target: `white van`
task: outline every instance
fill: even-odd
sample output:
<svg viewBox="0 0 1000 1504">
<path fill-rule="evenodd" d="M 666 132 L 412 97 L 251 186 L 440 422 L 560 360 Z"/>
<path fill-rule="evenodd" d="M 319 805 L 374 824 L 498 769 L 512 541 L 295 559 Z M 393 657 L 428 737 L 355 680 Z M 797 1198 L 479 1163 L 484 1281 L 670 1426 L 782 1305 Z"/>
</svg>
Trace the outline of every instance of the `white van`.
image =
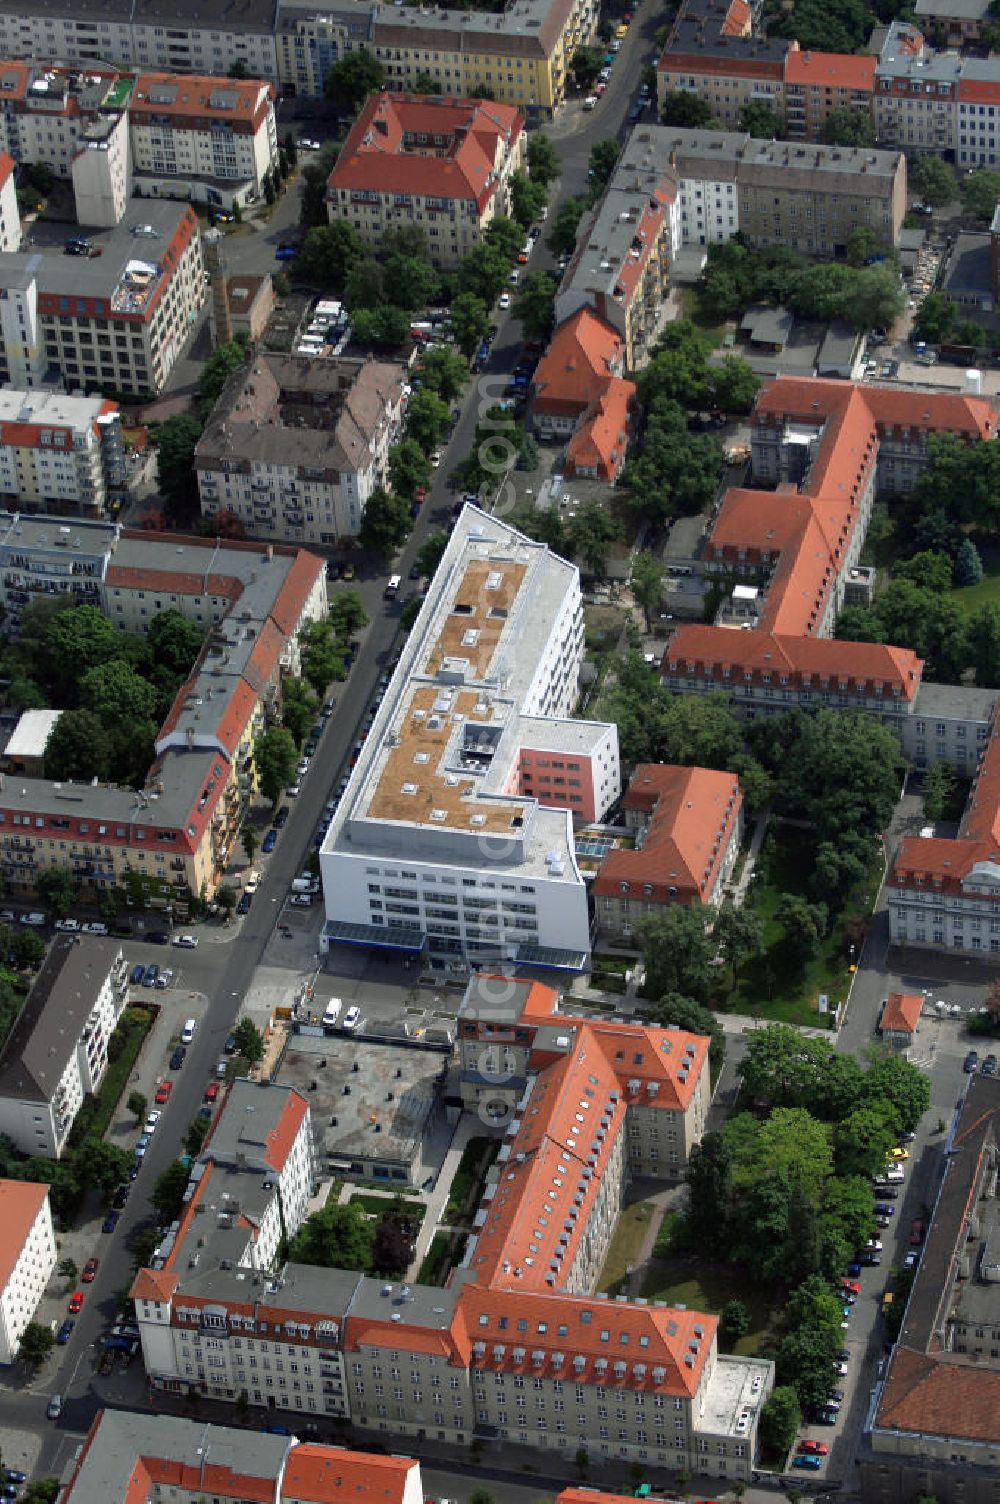
<svg viewBox="0 0 1000 1504">
<path fill-rule="evenodd" d="M 319 884 L 318 880 L 311 876 L 304 875 L 294 878 L 291 885 L 291 891 L 295 894 L 314 893 L 318 890 Z"/>
<path fill-rule="evenodd" d="M 186 1020 L 181 1033 L 181 1043 L 186 1045 L 191 1043 L 196 1029 L 196 1019 L 192 1017 Z"/>
<path fill-rule="evenodd" d="M 336 1025 L 342 1009 L 342 1001 L 338 998 L 333 998 L 328 1003 L 322 1019 L 322 1023 L 325 1028 L 331 1028 Z"/>
</svg>

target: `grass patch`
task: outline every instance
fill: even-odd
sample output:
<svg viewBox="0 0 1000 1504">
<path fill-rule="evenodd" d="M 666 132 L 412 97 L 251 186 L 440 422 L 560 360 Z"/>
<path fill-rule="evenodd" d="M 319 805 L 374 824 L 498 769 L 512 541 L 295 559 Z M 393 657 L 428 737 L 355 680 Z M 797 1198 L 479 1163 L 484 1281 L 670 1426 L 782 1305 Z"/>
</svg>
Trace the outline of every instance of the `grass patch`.
<svg viewBox="0 0 1000 1504">
<path fill-rule="evenodd" d="M 984 573 L 980 581 L 973 585 L 953 589 L 952 597 L 966 614 L 971 616 L 983 605 L 1000 603 L 1000 559 L 983 560 Z"/>
<path fill-rule="evenodd" d="M 643 1280 L 642 1294 L 648 1299 L 664 1301 L 671 1305 L 685 1305 L 688 1309 L 719 1315 L 730 1300 L 739 1299 L 750 1313 L 751 1325 L 746 1334 L 737 1341 L 732 1351 L 739 1356 L 756 1356 L 771 1323 L 773 1304 L 771 1291 L 749 1284 L 745 1271 L 722 1265 L 706 1264 L 697 1254 L 652 1259 Z"/>
<path fill-rule="evenodd" d="M 638 1201 L 624 1208 L 619 1217 L 606 1260 L 596 1287 L 598 1291 L 614 1295 L 623 1292 L 631 1268 L 635 1267 L 654 1212 L 653 1204 L 648 1201 Z"/>
<path fill-rule="evenodd" d="M 69 1139 L 69 1147 L 76 1148 L 86 1140 L 101 1140 L 106 1132 L 119 1100 L 127 1085 L 143 1043 L 152 1025 L 154 1015 L 145 1007 L 131 1006 L 126 1008 L 109 1042 L 109 1065 L 98 1092 L 85 1100 L 73 1124 Z"/>
<path fill-rule="evenodd" d="M 417 1278 L 417 1283 L 439 1287 L 443 1287 L 453 1267 L 459 1262 L 466 1240 L 466 1234 L 458 1231 L 439 1231 L 435 1235 L 423 1260 Z"/>
<path fill-rule="evenodd" d="M 423 1221 L 427 1207 L 419 1200 L 411 1197 L 370 1195 L 363 1193 L 355 1193 L 350 1198 L 350 1203 L 362 1206 L 367 1213 L 380 1218 L 393 1208 L 396 1202 L 400 1202 L 405 1214 L 419 1223 Z"/>
<path fill-rule="evenodd" d="M 677 289 L 683 318 L 689 320 L 705 336 L 709 339 L 714 347 L 720 346 L 727 331 L 726 323 L 719 324 L 706 313 L 700 291 L 695 287 L 681 287 Z M 733 354 L 740 353 L 734 349 Z"/>
<path fill-rule="evenodd" d="M 474 1212 L 480 1201 L 487 1174 L 499 1152 L 501 1140 L 487 1136 L 477 1136 L 470 1139 L 463 1153 L 453 1179 L 444 1219 L 454 1224 L 467 1220 Z"/>
<path fill-rule="evenodd" d="M 780 825 L 773 827 L 773 843 L 750 886 L 747 903 L 763 920 L 764 951 L 745 965 L 736 988 L 724 997 L 721 1006 L 726 1010 L 799 1025 L 820 1022 L 816 1009 L 819 993 L 826 993 L 834 1003 L 845 1000 L 851 979 L 849 940 L 857 934 L 860 922 L 872 913 L 882 875 L 878 865 L 852 890 L 813 959 L 801 970 L 784 947 L 784 930 L 774 916 L 783 893 L 804 893 L 812 867 L 812 846 L 808 832 Z"/>
</svg>

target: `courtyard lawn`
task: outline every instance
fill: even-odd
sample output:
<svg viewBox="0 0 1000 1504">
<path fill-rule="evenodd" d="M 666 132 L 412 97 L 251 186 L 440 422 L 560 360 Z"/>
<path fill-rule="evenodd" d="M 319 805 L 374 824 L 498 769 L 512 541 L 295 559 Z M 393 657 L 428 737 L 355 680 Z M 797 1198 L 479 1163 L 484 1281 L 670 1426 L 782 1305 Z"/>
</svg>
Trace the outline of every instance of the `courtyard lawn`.
<svg viewBox="0 0 1000 1504">
<path fill-rule="evenodd" d="M 649 1300 L 665 1301 L 669 1305 L 682 1305 L 692 1310 L 719 1315 L 730 1300 L 739 1299 L 750 1313 L 750 1328 L 732 1350 L 737 1356 L 757 1355 L 772 1318 L 772 1299 L 769 1292 L 749 1283 L 741 1271 L 722 1265 L 707 1264 L 696 1255 L 670 1257 L 652 1259 L 644 1275 L 642 1294 Z M 726 1343 L 720 1343 L 720 1350 L 726 1350 Z"/>
<path fill-rule="evenodd" d="M 704 310 L 702 296 L 696 287 L 682 287 L 677 289 L 683 318 L 688 320 L 717 347 L 721 345 L 726 333 L 726 323 L 715 323 Z M 740 354 L 738 350 L 734 349 L 725 353 Z"/>
<path fill-rule="evenodd" d="M 984 570 L 983 577 L 977 584 L 954 589 L 951 595 L 966 614 L 971 615 L 983 605 L 1000 603 L 1000 559 L 984 559 L 983 564 Z"/>
<path fill-rule="evenodd" d="M 805 832 L 794 827 L 777 825 L 774 851 L 763 860 L 746 899 L 749 907 L 763 919 L 764 951 L 744 965 L 737 984 L 720 1002 L 725 1011 L 756 1015 L 763 1019 L 801 1025 L 818 1024 L 817 999 L 824 992 L 832 1004 L 845 1000 L 851 979 L 846 933 L 872 912 L 881 879 L 881 869 L 877 866 L 847 899 L 843 909 L 812 960 L 801 970 L 785 950 L 783 929 L 774 916 L 783 893 L 804 893 L 810 872 L 811 848 Z"/>
<path fill-rule="evenodd" d="M 648 1201 L 636 1201 L 621 1211 L 604 1266 L 596 1287 L 598 1291 L 614 1295 L 624 1292 L 630 1268 L 635 1267 L 654 1212 L 653 1204 Z"/>
<path fill-rule="evenodd" d="M 382 1196 L 360 1192 L 350 1196 L 350 1203 L 361 1205 L 367 1214 L 380 1218 L 390 1211 L 397 1200 L 401 1203 L 402 1209 L 408 1216 L 422 1223 L 427 1207 L 416 1198 L 390 1195 Z"/>
</svg>

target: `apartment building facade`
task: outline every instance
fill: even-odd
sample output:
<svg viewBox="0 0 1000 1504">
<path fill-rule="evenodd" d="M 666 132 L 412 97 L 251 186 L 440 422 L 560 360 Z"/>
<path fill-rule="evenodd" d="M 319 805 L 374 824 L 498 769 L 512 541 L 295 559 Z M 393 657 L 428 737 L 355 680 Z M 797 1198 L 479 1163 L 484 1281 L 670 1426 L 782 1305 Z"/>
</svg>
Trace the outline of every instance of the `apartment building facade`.
<svg viewBox="0 0 1000 1504">
<path fill-rule="evenodd" d="M 224 75 L 238 61 L 250 78 L 277 78 L 277 60 L 274 38 L 274 0 L 247 0 L 235 13 L 226 0 L 176 0 L 167 16 L 140 10 L 129 0 L 22 0 L 5 15 L 5 28 L 0 44 L 5 57 L 57 59 L 88 65 Z"/>
<path fill-rule="evenodd" d="M 206 632 L 204 649 L 158 733 L 155 758 L 142 790 L 21 777 L 0 788 L 0 868 L 10 891 L 33 892 L 38 873 L 50 868 L 67 869 L 99 894 L 138 872 L 153 880 L 163 896 L 183 901 L 187 892 L 213 894 L 222 877 L 256 782 L 253 742 L 267 717 L 280 713 L 280 675 L 301 672 L 298 638 L 303 625 L 326 616 L 325 568 L 321 559 L 283 545 L 258 545 L 137 532 L 102 523 L 0 513 L 0 593 L 9 630 L 16 634 L 24 607 L 30 600 L 68 595 L 99 608 L 116 627 L 142 634 L 163 610 L 177 610 Z"/>
<path fill-rule="evenodd" d="M 19 1344 L 25 1330 L 33 1318 L 56 1264 L 57 1251 L 49 1201 L 49 1185 L 3 1179 L 0 1183 L 0 1227 L 4 1228 L 0 1242 L 0 1364 L 9 1365 L 16 1361 Z"/>
<path fill-rule="evenodd" d="M 597 1267 L 612 1233 L 614 1203 L 629 1175 L 672 1165 L 677 1175 L 687 1150 L 686 1125 L 700 1137 L 707 1108 L 707 1041 L 678 1031 L 582 1021 L 558 1013 L 556 993 L 512 978 L 476 977 L 461 1011 L 470 1060 L 511 1033 L 525 1073 L 523 1105 L 508 1127 L 464 1263 L 444 1289 L 381 1282 L 344 1271 L 293 1265 L 265 1269 L 259 1258 L 258 1176 L 227 1171 L 224 1195 L 216 1182 L 212 1139 L 195 1167 L 185 1209 L 132 1287 L 146 1365 L 153 1388 L 225 1399 L 245 1386 L 251 1403 L 315 1417 L 334 1416 L 386 1437 L 543 1445 L 568 1459 L 581 1445 L 603 1458 L 681 1466 L 727 1479 L 747 1478 L 757 1451 L 757 1420 L 774 1378 L 771 1364 L 718 1356 L 715 1318 L 663 1306 L 615 1301 L 575 1291 Z M 237 1083 L 262 1108 L 278 1144 L 292 1141 L 283 1123 L 288 1088 Z M 481 1061 L 462 1076 L 470 1106 L 484 1090 Z M 507 991 L 496 1014 L 497 988 Z"/>
<path fill-rule="evenodd" d="M 386 234 L 408 224 L 420 226 L 427 238 L 428 250 L 435 265 L 454 268 L 477 243 L 495 216 L 510 213 L 509 181 L 513 172 L 523 167 L 525 148 L 524 120 L 514 106 L 481 100 L 383 92 L 370 95 L 352 127 L 329 176 L 326 193 L 328 220 L 349 220 L 369 245 L 380 246 Z"/>
<path fill-rule="evenodd" d="M 625 366 L 634 369 L 653 340 L 667 290 L 673 246 L 673 211 L 676 190 L 665 161 L 646 149 L 638 131 L 630 141 L 589 221 L 581 228 L 576 247 L 557 290 L 555 302 L 556 325 L 562 324 L 583 308 L 590 308 L 622 340 Z"/>
<path fill-rule="evenodd" d="M 97 517 L 106 516 L 125 494 L 126 466 L 118 404 L 99 398 L 69 397 L 57 392 L 0 390 L 0 495 L 7 504 L 29 511 Z"/>
<path fill-rule="evenodd" d="M 15 165 L 14 159 L 7 152 L 0 152 L 0 253 L 20 250 L 22 237 L 19 207 L 16 194 Z"/>
<path fill-rule="evenodd" d="M 234 373 L 198 443 L 194 460 L 203 517 L 235 517 L 247 535 L 328 547 L 357 537 L 369 496 L 387 481 L 389 450 L 401 436 L 406 400 L 406 368 L 401 364 L 364 358 L 279 356 L 265 353 Z"/>
<path fill-rule="evenodd" d="M 84 1099 L 98 1088 L 108 1065 L 108 1042 L 128 999 L 128 968 L 118 943 L 85 936 L 58 935 L 52 943 L 22 1009 L 0 1053 L 0 1131 L 9 1137 L 19 1151 L 30 1156 L 59 1159 Z"/>
<path fill-rule="evenodd" d="M 136 77 L 127 110 L 133 171 L 144 196 L 190 199 L 229 209 L 236 203 L 246 206 L 264 197 L 264 178 L 277 167 L 278 149 L 274 86 L 262 80 L 143 71 Z"/>
<path fill-rule="evenodd" d="M 863 1496 L 874 1504 L 904 1504 L 918 1492 L 932 1494 L 944 1504 L 986 1504 L 995 1494 L 999 1458 L 994 1413 L 1000 1394 L 996 1293 L 999 1235 L 997 1186 L 1000 1085 L 987 1075 L 969 1076 L 947 1135 L 939 1183 L 898 1339 L 875 1386 L 870 1425 L 858 1454 Z"/>
<path fill-rule="evenodd" d="M 574 821 L 601 819 L 620 793 L 617 730 L 609 724 L 572 719 L 584 642 L 579 571 L 498 520 L 468 505 L 459 518 L 319 854 L 327 916 L 321 944 L 354 943 L 484 961 L 546 955 L 551 964 L 580 970 L 590 950 L 587 899 L 572 843 Z"/>
<path fill-rule="evenodd" d="M 637 923 L 674 903 L 718 907 L 738 854 L 742 833 L 742 792 L 736 775 L 700 768 L 638 764 L 623 802 L 625 823 L 635 834 L 634 849 L 616 848 L 604 856 L 592 887 L 597 928 L 602 935 L 627 945 L 634 942 Z"/>
<path fill-rule="evenodd" d="M 191 328 L 207 293 L 197 218 L 190 207 L 146 202 L 133 205 L 120 225 L 91 235 L 97 256 L 69 256 L 56 251 L 0 255 L 0 382 L 17 388 L 56 387 L 94 391 L 104 386 L 132 397 L 145 398 L 158 394 L 191 336 Z"/>
</svg>

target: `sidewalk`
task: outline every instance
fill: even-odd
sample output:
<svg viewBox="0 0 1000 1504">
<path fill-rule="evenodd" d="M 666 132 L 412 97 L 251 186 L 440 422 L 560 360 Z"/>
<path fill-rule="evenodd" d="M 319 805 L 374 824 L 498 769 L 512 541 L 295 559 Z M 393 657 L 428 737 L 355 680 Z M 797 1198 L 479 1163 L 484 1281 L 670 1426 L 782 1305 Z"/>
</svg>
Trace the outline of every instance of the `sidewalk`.
<svg viewBox="0 0 1000 1504">
<path fill-rule="evenodd" d="M 449 1199 L 452 1182 L 463 1153 L 469 1141 L 483 1126 L 473 1113 L 463 1112 L 451 1136 L 450 1143 L 437 1168 L 425 1160 L 424 1168 L 436 1175 L 434 1186 L 427 1196 L 427 1209 L 415 1246 L 414 1256 L 406 1274 L 407 1282 L 414 1282 L 435 1234 L 439 1230 L 443 1214 Z"/>
</svg>

